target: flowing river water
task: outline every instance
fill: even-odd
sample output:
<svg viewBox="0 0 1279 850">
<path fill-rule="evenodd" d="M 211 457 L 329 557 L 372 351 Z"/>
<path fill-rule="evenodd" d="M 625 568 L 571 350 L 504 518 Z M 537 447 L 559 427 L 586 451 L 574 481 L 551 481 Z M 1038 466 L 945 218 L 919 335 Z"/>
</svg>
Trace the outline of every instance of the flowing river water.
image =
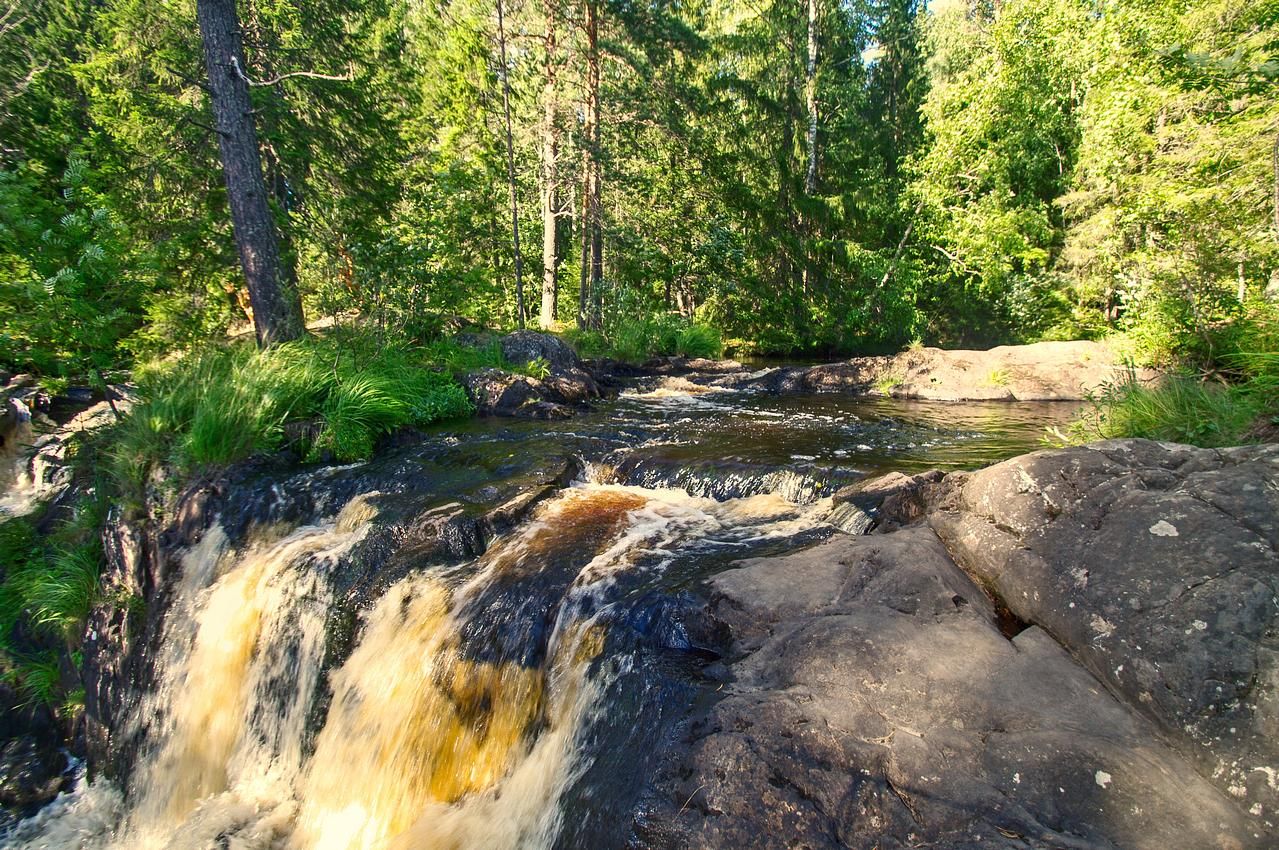
<svg viewBox="0 0 1279 850">
<path fill-rule="evenodd" d="M 125 708 L 117 737 L 137 742 L 125 779 L 88 779 L 0 839 L 9 848 L 196 848 L 330 850 L 595 847 L 616 845 L 626 825 L 613 822 L 640 794 L 649 751 L 663 727 L 715 691 L 702 672 L 716 657 L 694 616 L 700 580 L 740 559 L 786 551 L 835 534 L 861 532 L 865 518 L 829 498 L 843 484 L 883 471 L 974 467 L 1037 448 L 1044 429 L 1069 420 L 1072 405 L 938 404 L 715 392 L 680 384 L 643 388 L 564 423 L 481 420 L 433 431 L 371 464 L 262 476 L 243 485 L 259 491 L 252 505 L 216 518 L 181 556 L 168 593 L 148 677 Z M 570 456 L 575 474 L 510 529 L 461 547 L 462 557 L 445 557 L 419 533 L 436 518 L 500 501 L 531 486 L 531 467 Z"/>
</svg>

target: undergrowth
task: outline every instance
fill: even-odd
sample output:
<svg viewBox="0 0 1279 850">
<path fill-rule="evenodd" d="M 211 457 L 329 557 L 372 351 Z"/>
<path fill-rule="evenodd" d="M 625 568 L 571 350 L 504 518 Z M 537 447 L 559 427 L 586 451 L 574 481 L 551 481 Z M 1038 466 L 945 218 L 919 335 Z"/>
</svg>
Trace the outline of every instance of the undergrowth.
<svg viewBox="0 0 1279 850">
<path fill-rule="evenodd" d="M 120 426 L 110 451 L 116 475 L 133 488 L 142 485 L 155 463 L 167 462 L 182 470 L 228 463 L 292 446 L 310 461 L 330 458 L 344 462 L 370 456 L 377 438 L 403 426 L 420 426 L 441 420 L 469 415 L 473 407 L 451 372 L 493 359 L 491 352 L 465 353 L 458 346 L 414 347 L 406 345 L 373 346 L 360 336 L 314 337 L 260 351 L 248 345 L 213 348 L 145 367 L 137 372 L 141 401 Z"/>
<path fill-rule="evenodd" d="M 69 518 L 42 529 L 32 517 L 11 518 L 0 524 L 0 676 L 21 693 L 25 702 L 41 702 L 57 708 L 75 702 L 76 688 L 66 689 L 59 658 L 75 651 L 92 607 L 98 596 L 100 571 L 103 558 L 100 531 L 105 517 L 106 499 L 99 489 L 82 496 L 72 507 Z"/>
<path fill-rule="evenodd" d="M 1279 431 L 1279 314 L 1274 306 L 1258 306 L 1243 320 L 1220 333 L 1212 360 L 1197 372 L 1184 368 L 1151 383 L 1142 382 L 1131 367 L 1121 380 L 1108 385 L 1089 399 L 1091 406 L 1071 428 L 1068 440 L 1077 443 L 1098 439 L 1137 437 L 1214 448 L 1275 439 Z"/>
<path fill-rule="evenodd" d="M 640 318 L 620 319 L 610 324 L 602 331 L 571 331 L 564 334 L 582 355 L 589 357 L 608 357 L 619 360 L 637 362 L 659 355 L 676 355 L 693 358 L 712 358 L 720 356 L 723 350 L 721 332 L 710 326 L 694 322 L 675 314 L 657 314 Z"/>
</svg>

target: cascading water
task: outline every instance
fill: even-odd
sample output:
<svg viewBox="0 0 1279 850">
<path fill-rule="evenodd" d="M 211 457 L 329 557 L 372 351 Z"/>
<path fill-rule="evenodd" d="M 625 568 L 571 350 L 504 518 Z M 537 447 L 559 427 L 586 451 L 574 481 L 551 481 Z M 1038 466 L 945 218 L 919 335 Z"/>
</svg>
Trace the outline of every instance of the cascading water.
<svg viewBox="0 0 1279 850">
<path fill-rule="evenodd" d="M 327 623 L 341 603 L 332 576 L 376 522 L 376 493 L 352 500 L 336 519 L 234 550 L 216 524 L 187 555 L 170 602 L 153 686 L 133 711 L 131 733 L 144 743 L 124 795 L 103 781 L 87 785 L 28 822 L 9 838 L 13 848 L 211 848 L 317 850 L 551 847 L 562 825 L 561 797 L 589 766 L 580 736 L 605 709 L 600 696 L 627 659 L 602 652 L 621 591 L 699 552 L 709 557 L 823 527 L 832 510 L 829 498 L 800 506 L 772 493 L 719 502 L 672 490 L 591 482 L 568 487 L 537 510 L 531 519 L 472 563 L 414 570 L 390 586 L 361 616 L 355 644 L 341 665 L 326 671 Z"/>
</svg>

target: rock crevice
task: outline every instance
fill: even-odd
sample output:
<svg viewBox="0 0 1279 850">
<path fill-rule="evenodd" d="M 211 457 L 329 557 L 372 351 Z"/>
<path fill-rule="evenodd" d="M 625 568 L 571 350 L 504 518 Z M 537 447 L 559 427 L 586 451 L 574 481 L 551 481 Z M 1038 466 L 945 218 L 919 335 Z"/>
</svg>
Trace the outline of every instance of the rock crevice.
<svg viewBox="0 0 1279 850">
<path fill-rule="evenodd" d="M 706 712 L 705 733 L 668 758 L 667 774 L 682 777 L 636 834 L 640 846 L 768 847 L 782 834 L 793 847 L 896 847 L 1261 848 L 1275 845 L 1279 797 L 1271 779 L 1279 762 L 1279 648 L 1275 644 L 1279 566 L 1268 536 L 1279 516 L 1279 446 L 1206 451 L 1141 441 L 1116 441 L 1089 447 L 1034 453 L 978 472 L 864 485 L 844 495 L 875 515 L 877 534 L 841 537 L 786 556 L 744 562 L 712 579 L 712 611 L 733 629 L 732 688 Z M 691 792 L 712 802 L 716 816 L 677 803 Z M 1003 608 L 1027 626 L 1010 638 L 1000 631 Z M 807 796 L 851 804 L 813 806 L 783 790 L 814 789 Z"/>
</svg>

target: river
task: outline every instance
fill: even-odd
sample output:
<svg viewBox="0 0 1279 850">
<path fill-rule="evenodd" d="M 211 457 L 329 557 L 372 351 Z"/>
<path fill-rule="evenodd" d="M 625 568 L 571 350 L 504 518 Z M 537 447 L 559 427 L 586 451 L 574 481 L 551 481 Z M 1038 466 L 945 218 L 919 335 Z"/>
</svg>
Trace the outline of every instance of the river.
<svg viewBox="0 0 1279 850">
<path fill-rule="evenodd" d="M 647 772 L 687 719 L 725 686 L 719 656 L 728 639 L 702 614 L 701 581 L 741 559 L 797 548 L 864 528 L 866 518 L 830 499 L 842 485 L 883 472 L 973 468 L 1039 448 L 1046 428 L 1063 426 L 1076 410 L 1069 404 L 940 404 L 818 396 L 769 396 L 671 383 L 641 386 L 568 421 L 478 419 L 398 440 L 371 463 L 296 471 L 255 468 L 240 475 L 190 544 L 175 552 L 162 609 L 149 618 L 155 649 L 120 711 L 121 778 L 86 780 L 0 841 L 8 848 L 332 849 L 620 847 L 643 804 Z"/>
</svg>

